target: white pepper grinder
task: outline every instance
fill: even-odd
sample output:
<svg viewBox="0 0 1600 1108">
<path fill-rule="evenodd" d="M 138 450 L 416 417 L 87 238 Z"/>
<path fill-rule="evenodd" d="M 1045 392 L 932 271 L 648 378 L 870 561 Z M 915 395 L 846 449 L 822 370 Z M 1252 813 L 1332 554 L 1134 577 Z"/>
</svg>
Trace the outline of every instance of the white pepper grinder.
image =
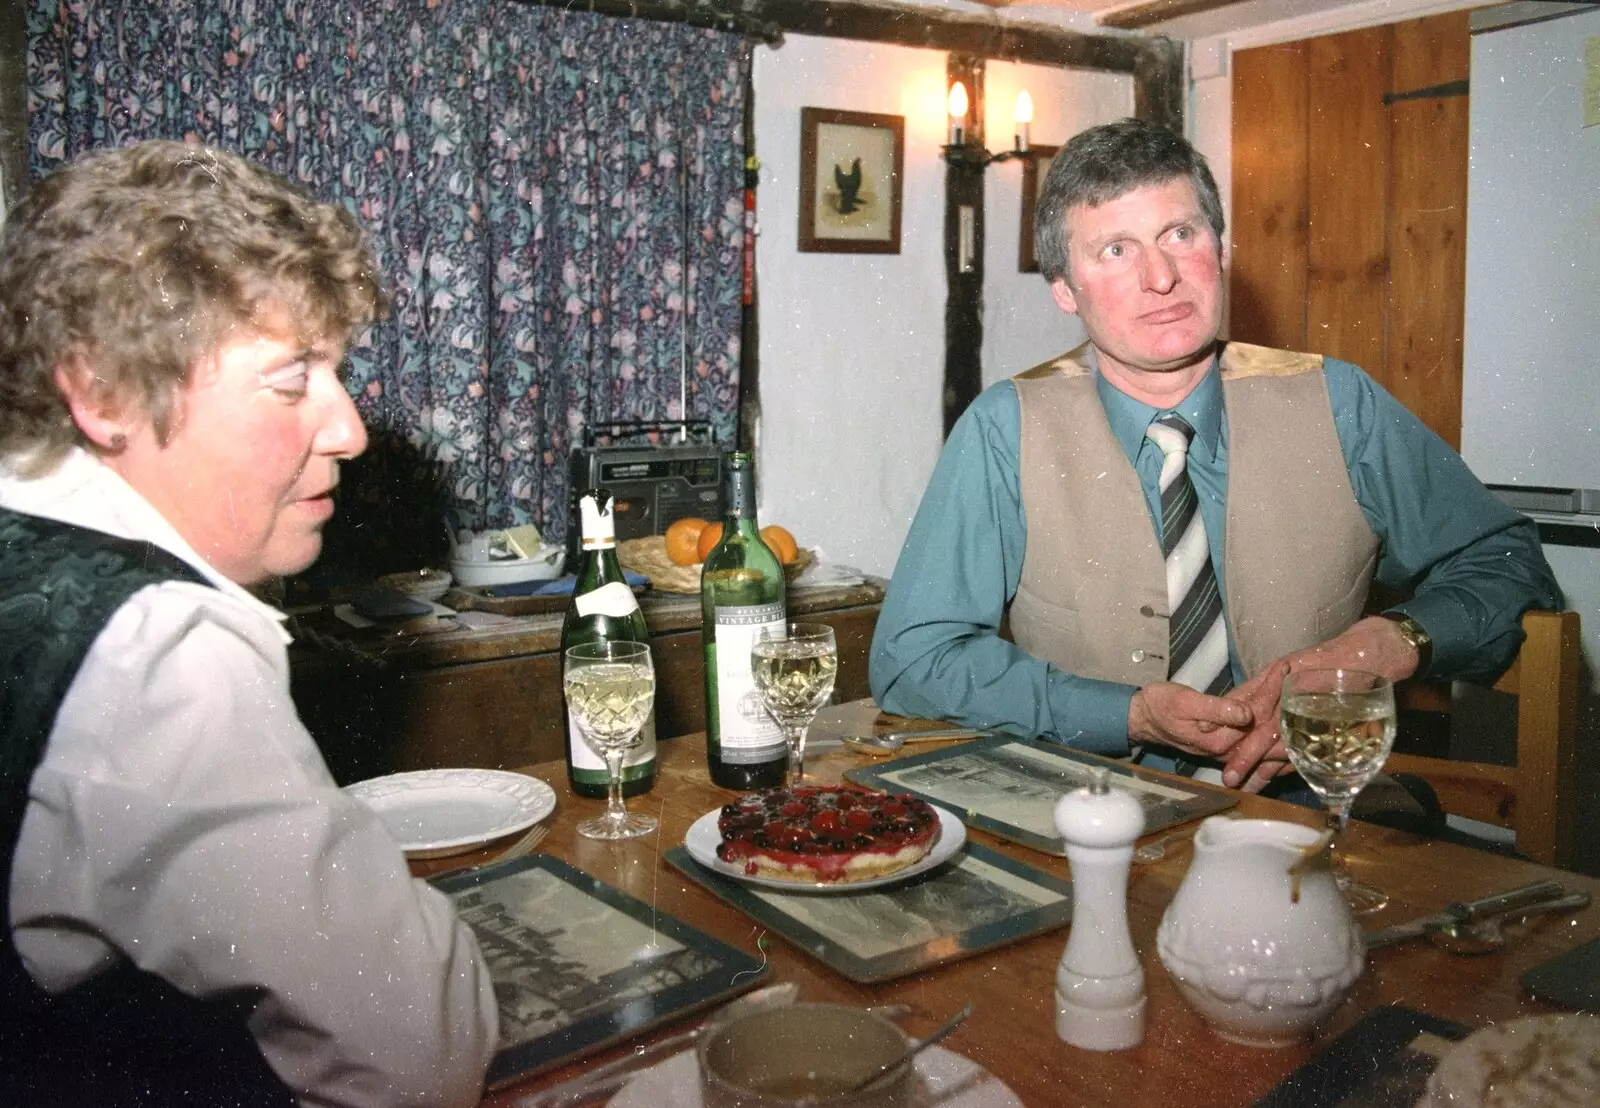
<svg viewBox="0 0 1600 1108">
<path fill-rule="evenodd" d="M 1084 1049 L 1106 1051 L 1132 1048 L 1143 1040 L 1146 999 L 1144 973 L 1133 946 L 1127 920 L 1127 883 L 1134 843 L 1146 826 L 1142 807 L 1127 791 L 1110 788 L 1108 771 L 1099 769 L 1090 785 L 1062 796 L 1054 811 L 1054 824 L 1065 842 L 1073 885 L 1074 905 L 1070 936 L 1056 974 L 1056 1027 L 1061 1040 Z"/>
</svg>

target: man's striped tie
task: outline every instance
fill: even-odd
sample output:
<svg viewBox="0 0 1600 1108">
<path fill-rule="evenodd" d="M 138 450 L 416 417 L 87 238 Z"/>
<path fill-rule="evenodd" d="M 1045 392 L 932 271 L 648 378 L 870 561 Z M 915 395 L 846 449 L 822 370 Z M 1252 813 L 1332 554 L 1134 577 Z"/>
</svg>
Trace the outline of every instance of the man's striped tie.
<svg viewBox="0 0 1600 1108">
<path fill-rule="evenodd" d="M 1195 430 L 1176 414 L 1160 418 L 1147 427 L 1146 435 L 1164 452 L 1160 478 L 1163 552 L 1165 556 L 1170 617 L 1169 680 L 1217 696 L 1232 687 L 1226 627 L 1220 595 L 1196 491 L 1187 471 L 1187 454 Z"/>
</svg>

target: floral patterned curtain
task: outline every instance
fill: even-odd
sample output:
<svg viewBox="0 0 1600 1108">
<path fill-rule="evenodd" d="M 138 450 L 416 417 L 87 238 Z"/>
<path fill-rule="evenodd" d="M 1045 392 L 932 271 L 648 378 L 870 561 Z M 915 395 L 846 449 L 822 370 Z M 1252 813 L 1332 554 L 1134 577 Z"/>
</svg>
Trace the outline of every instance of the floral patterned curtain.
<svg viewBox="0 0 1600 1108">
<path fill-rule="evenodd" d="M 744 98 L 751 51 L 743 38 L 718 32 L 492 0 L 33 0 L 28 19 L 29 171 L 37 178 L 84 150 L 154 137 L 186 138 L 231 148 L 352 209 L 369 230 L 393 301 L 389 318 L 360 339 L 349 355 L 349 384 L 373 436 L 369 453 L 347 470 L 339 530 L 329 536 L 329 555 L 369 571 L 437 559 L 445 528 L 538 524 L 552 540 L 567 530 L 567 456 L 588 426 L 619 420 L 709 419 L 724 444 L 735 438 L 740 333 Z"/>
</svg>

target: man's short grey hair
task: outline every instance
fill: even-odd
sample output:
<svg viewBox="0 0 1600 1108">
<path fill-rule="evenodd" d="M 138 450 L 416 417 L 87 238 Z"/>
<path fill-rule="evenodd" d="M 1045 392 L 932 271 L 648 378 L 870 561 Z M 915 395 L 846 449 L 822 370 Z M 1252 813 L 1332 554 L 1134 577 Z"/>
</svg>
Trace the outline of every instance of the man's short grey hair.
<svg viewBox="0 0 1600 1108">
<path fill-rule="evenodd" d="M 1035 208 L 1035 252 L 1041 272 L 1047 280 L 1068 279 L 1068 234 L 1065 217 L 1074 206 L 1099 206 L 1141 186 L 1164 184 L 1182 177 L 1193 183 L 1202 211 L 1221 244 L 1224 232 L 1224 214 L 1218 190 L 1207 162 L 1183 137 L 1158 124 L 1131 118 L 1087 129 L 1070 140 L 1054 158 Z"/>
</svg>

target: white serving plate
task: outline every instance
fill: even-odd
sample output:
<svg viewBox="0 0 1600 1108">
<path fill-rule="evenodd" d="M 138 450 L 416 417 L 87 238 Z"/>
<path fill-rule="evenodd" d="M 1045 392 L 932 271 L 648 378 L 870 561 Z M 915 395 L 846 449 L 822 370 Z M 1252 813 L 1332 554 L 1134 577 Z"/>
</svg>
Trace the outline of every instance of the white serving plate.
<svg viewBox="0 0 1600 1108">
<path fill-rule="evenodd" d="M 1014 1092 L 978 1064 L 941 1046 L 930 1046 L 913 1061 L 917 1077 L 911 1100 L 913 1108 L 1024 1108 Z M 608 1108 L 702 1108 L 698 1061 L 693 1050 L 684 1051 L 637 1074 L 608 1104 Z"/>
<path fill-rule="evenodd" d="M 537 778 L 505 771 L 472 769 L 437 769 L 394 774 L 352 784 L 343 791 L 373 810 L 408 857 L 422 859 L 462 853 L 531 826 L 554 811 L 556 799 L 552 787 Z"/>
<path fill-rule="evenodd" d="M 451 571 L 457 583 L 469 587 L 488 587 L 509 585 L 533 581 L 554 579 L 562 574 L 565 560 L 565 548 L 548 546 L 540 548 L 533 556 L 524 558 L 484 560 L 453 556 L 450 562 Z"/>
<path fill-rule="evenodd" d="M 803 883 L 745 874 L 743 865 L 725 862 L 717 856 L 716 849 L 722 840 L 717 826 L 721 808 L 714 809 L 696 820 L 685 836 L 685 847 L 693 860 L 720 875 L 749 884 L 788 892 L 817 893 L 849 893 L 900 882 L 928 871 L 953 857 L 966 842 L 966 829 L 960 818 L 938 805 L 932 805 L 940 820 L 940 834 L 929 852 L 912 866 L 884 876 L 853 882 L 825 882 Z"/>
</svg>

